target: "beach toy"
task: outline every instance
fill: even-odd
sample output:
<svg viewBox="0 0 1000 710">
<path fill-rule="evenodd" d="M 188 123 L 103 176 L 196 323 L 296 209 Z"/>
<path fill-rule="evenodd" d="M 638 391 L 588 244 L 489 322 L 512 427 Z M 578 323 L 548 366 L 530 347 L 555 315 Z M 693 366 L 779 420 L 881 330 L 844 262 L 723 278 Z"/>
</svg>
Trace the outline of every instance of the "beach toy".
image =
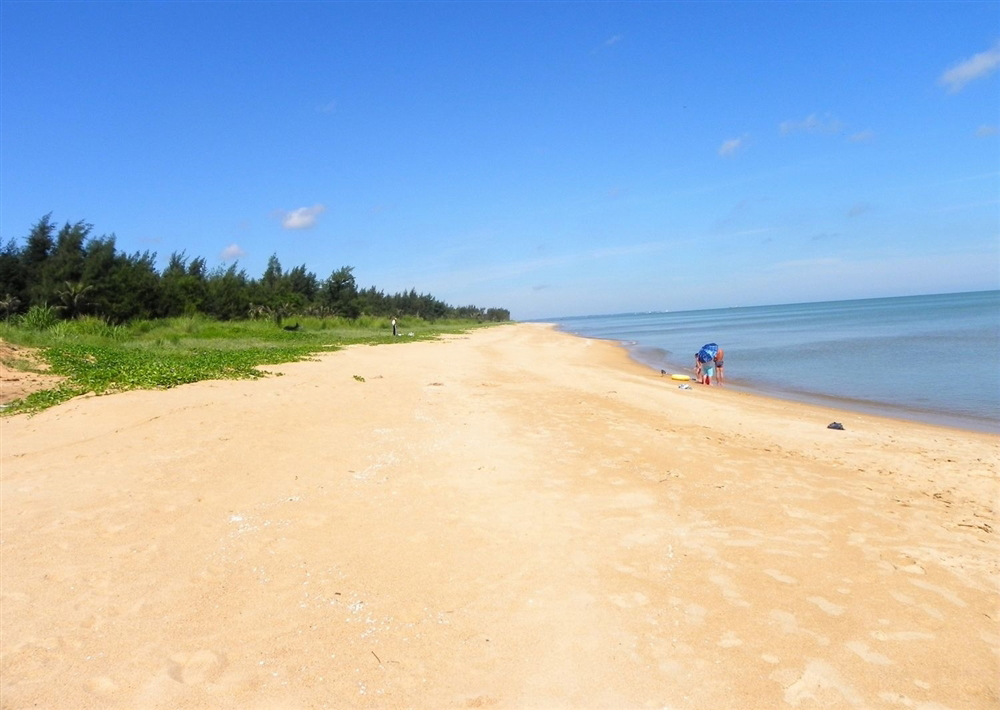
<svg viewBox="0 0 1000 710">
<path fill-rule="evenodd" d="M 688 381 L 692 378 L 690 376 L 683 374 L 672 374 L 671 377 L 672 380 L 683 381 Z"/>
</svg>

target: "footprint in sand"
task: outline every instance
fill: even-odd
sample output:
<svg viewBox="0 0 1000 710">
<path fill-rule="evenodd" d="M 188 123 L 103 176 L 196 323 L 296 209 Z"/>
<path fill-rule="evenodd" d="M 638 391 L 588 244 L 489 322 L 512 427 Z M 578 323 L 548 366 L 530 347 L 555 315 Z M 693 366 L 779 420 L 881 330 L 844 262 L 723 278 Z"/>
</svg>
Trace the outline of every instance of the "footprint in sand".
<svg viewBox="0 0 1000 710">
<path fill-rule="evenodd" d="M 736 606 L 743 607 L 750 607 L 750 603 L 743 599 L 739 591 L 736 586 L 728 576 L 720 574 L 716 574 L 709 577 L 710 581 L 719 587 L 721 592 L 728 602 Z"/>
<path fill-rule="evenodd" d="M 115 693 L 119 688 L 110 677 L 104 676 L 96 676 L 88 680 L 86 686 L 87 690 L 97 695 L 108 697 Z"/>
<path fill-rule="evenodd" d="M 684 606 L 684 614 L 689 622 L 699 624 L 704 622 L 708 612 L 707 608 L 694 603 L 691 603 Z"/>
<path fill-rule="evenodd" d="M 894 632 L 874 631 L 870 635 L 877 640 L 882 641 L 917 641 L 932 640 L 936 638 L 935 634 L 929 632 L 911 631 L 898 631 Z"/>
<path fill-rule="evenodd" d="M 867 662 L 876 665 L 891 665 L 892 661 L 886 656 L 871 649 L 864 642 L 856 641 L 846 643 L 845 647 Z"/>
<path fill-rule="evenodd" d="M 769 576 L 780 582 L 787 584 L 798 584 L 798 580 L 790 576 L 784 574 L 779 571 L 771 569 L 767 569 L 763 571 Z"/>
<path fill-rule="evenodd" d="M 744 643 L 733 631 L 726 631 L 717 643 L 717 645 L 723 648 L 731 648 L 740 646 Z"/>
<path fill-rule="evenodd" d="M 806 599 L 814 604 L 826 613 L 832 616 L 839 616 L 843 614 L 845 610 L 845 607 L 835 604 L 824 598 L 819 596 L 811 596 Z"/>
<path fill-rule="evenodd" d="M 800 626 L 794 614 L 785 611 L 774 609 L 769 612 L 769 619 L 773 622 L 779 625 L 783 633 L 794 635 L 804 635 L 813 638 L 819 645 L 824 646 L 829 645 L 829 639 L 821 634 Z"/>
<path fill-rule="evenodd" d="M 613 603 L 622 608 L 632 608 L 647 605 L 649 601 L 645 594 L 638 592 L 609 595 L 609 597 Z"/>
<path fill-rule="evenodd" d="M 224 656 L 208 650 L 199 650 L 190 654 L 182 653 L 175 654 L 170 657 L 171 664 L 168 669 L 169 676 L 175 680 L 184 684 L 191 685 L 214 681 L 221 673 L 226 663 Z"/>
<path fill-rule="evenodd" d="M 802 674 L 793 682 L 785 686 L 784 701 L 795 708 L 804 704 L 808 707 L 826 707 L 841 706 L 845 700 L 850 706 L 859 707 L 863 705 L 863 697 L 841 678 L 833 666 L 821 660 L 811 660 Z M 771 678 L 785 684 L 783 676 L 772 674 Z"/>
<path fill-rule="evenodd" d="M 908 606 L 914 606 L 935 619 L 941 620 L 945 617 L 938 609 L 927 603 L 919 603 L 914 598 L 899 592 L 893 591 L 889 594 L 896 600 Z"/>
<path fill-rule="evenodd" d="M 925 590 L 936 593 L 956 606 L 964 608 L 968 606 L 966 602 L 949 590 L 916 578 L 909 579 L 911 584 Z"/>
</svg>

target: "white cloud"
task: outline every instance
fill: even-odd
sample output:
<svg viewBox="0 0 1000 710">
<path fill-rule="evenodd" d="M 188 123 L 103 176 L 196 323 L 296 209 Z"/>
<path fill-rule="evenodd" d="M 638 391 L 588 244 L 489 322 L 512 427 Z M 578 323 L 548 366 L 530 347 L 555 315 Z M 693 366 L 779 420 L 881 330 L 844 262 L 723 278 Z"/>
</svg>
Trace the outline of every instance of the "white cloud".
<svg viewBox="0 0 1000 710">
<path fill-rule="evenodd" d="M 970 58 L 961 62 L 943 73 L 939 79 L 938 83 L 947 87 L 949 93 L 957 93 L 970 81 L 988 76 L 1000 66 L 1000 42 L 997 42 L 993 47 Z"/>
<path fill-rule="evenodd" d="M 870 141 L 874 139 L 875 135 L 874 131 L 870 129 L 866 129 L 848 136 L 848 141 L 857 143 Z"/>
<path fill-rule="evenodd" d="M 722 157 L 731 157 L 746 147 L 747 136 L 745 133 L 744 136 L 737 138 L 727 140 L 722 143 L 718 150 L 718 155 Z"/>
<path fill-rule="evenodd" d="M 975 135 L 978 137 L 985 137 L 995 135 L 998 133 L 998 125 L 984 124 L 978 127 Z"/>
<path fill-rule="evenodd" d="M 839 133 L 842 129 L 842 123 L 828 114 L 825 118 L 820 118 L 814 113 L 799 121 L 787 120 L 778 125 L 781 133 L 785 135 L 799 132 L 811 134 L 816 134 Z"/>
<path fill-rule="evenodd" d="M 230 261 L 238 259 L 245 256 L 246 252 L 237 244 L 233 243 L 226 247 L 220 254 L 220 259 L 224 261 Z"/>
<path fill-rule="evenodd" d="M 318 204 L 311 207 L 303 207 L 287 212 L 282 212 L 282 226 L 286 229 L 305 229 L 310 228 L 315 225 L 319 215 L 327 209 L 324 205 Z"/>
<path fill-rule="evenodd" d="M 316 108 L 317 112 L 324 113 L 335 113 L 337 109 L 337 102 L 334 100 L 332 100 Z"/>
</svg>

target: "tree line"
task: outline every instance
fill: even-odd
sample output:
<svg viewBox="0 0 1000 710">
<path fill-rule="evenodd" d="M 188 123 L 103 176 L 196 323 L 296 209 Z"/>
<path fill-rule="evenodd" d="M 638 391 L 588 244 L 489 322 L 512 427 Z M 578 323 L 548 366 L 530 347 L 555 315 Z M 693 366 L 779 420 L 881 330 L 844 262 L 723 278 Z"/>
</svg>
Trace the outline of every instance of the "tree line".
<svg viewBox="0 0 1000 710">
<path fill-rule="evenodd" d="M 509 321 L 509 310 L 501 308 L 455 307 L 414 289 L 389 295 L 373 287 L 359 290 L 351 266 L 340 267 L 322 281 L 303 264 L 285 271 L 276 254 L 271 256 L 262 277 L 254 279 L 236 264 L 208 269 L 204 257 L 190 257 L 184 252 L 174 252 L 161 272 L 156 269 L 156 254 L 148 251 L 126 254 L 117 249 L 115 235 L 93 236 L 93 226 L 82 221 L 57 226 L 47 214 L 33 226 L 21 245 L 15 238 L 0 246 L 0 309 L 7 317 L 40 306 L 54 307 L 64 319 L 93 314 L 115 324 L 134 320 L 201 314 L 222 320 L 268 317 L 280 323 L 288 315 L 339 316 L 354 319 L 360 316 L 415 316 L 430 320 L 445 318 L 466 318 L 491 321 Z"/>
</svg>

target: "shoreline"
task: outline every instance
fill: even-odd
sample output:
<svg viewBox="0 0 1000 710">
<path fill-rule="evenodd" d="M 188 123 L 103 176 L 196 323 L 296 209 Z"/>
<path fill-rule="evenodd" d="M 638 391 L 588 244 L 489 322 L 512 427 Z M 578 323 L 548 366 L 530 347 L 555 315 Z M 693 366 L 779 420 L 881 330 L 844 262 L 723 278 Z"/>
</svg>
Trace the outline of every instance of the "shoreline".
<svg viewBox="0 0 1000 710">
<path fill-rule="evenodd" d="M 964 431 L 992 434 L 1000 434 L 1000 418 L 988 418 L 900 406 L 886 403 L 772 387 L 763 387 L 745 384 L 737 378 L 734 382 L 728 379 L 725 388 L 788 402 L 818 406 L 858 414 L 863 414 L 907 422 L 919 423 Z M 536 323 L 551 326 L 554 330 L 576 337 L 609 342 L 621 347 L 633 361 L 657 374 L 663 368 L 643 357 L 640 351 L 645 347 L 637 342 L 583 335 L 565 330 L 558 324 L 540 321 Z M 666 365 L 675 368 L 677 372 L 693 376 L 693 368 L 672 361 Z"/>
<path fill-rule="evenodd" d="M 724 388 L 677 389 L 611 341 L 584 338 L 536 324 L 512 324 L 391 347 L 353 346 L 306 361 L 265 368 L 283 376 L 250 381 L 207 381 L 165 390 L 81 397 L 41 413 L 0 418 L 0 626 L 0 691 L 5 709 L 38 706 L 158 708 L 213 707 L 617 708 L 886 707 L 994 708 L 1000 698 L 998 612 L 1000 593 L 998 437 L 796 403 Z M 826 429 L 832 417 L 845 423 L 843 432 Z"/>
</svg>

